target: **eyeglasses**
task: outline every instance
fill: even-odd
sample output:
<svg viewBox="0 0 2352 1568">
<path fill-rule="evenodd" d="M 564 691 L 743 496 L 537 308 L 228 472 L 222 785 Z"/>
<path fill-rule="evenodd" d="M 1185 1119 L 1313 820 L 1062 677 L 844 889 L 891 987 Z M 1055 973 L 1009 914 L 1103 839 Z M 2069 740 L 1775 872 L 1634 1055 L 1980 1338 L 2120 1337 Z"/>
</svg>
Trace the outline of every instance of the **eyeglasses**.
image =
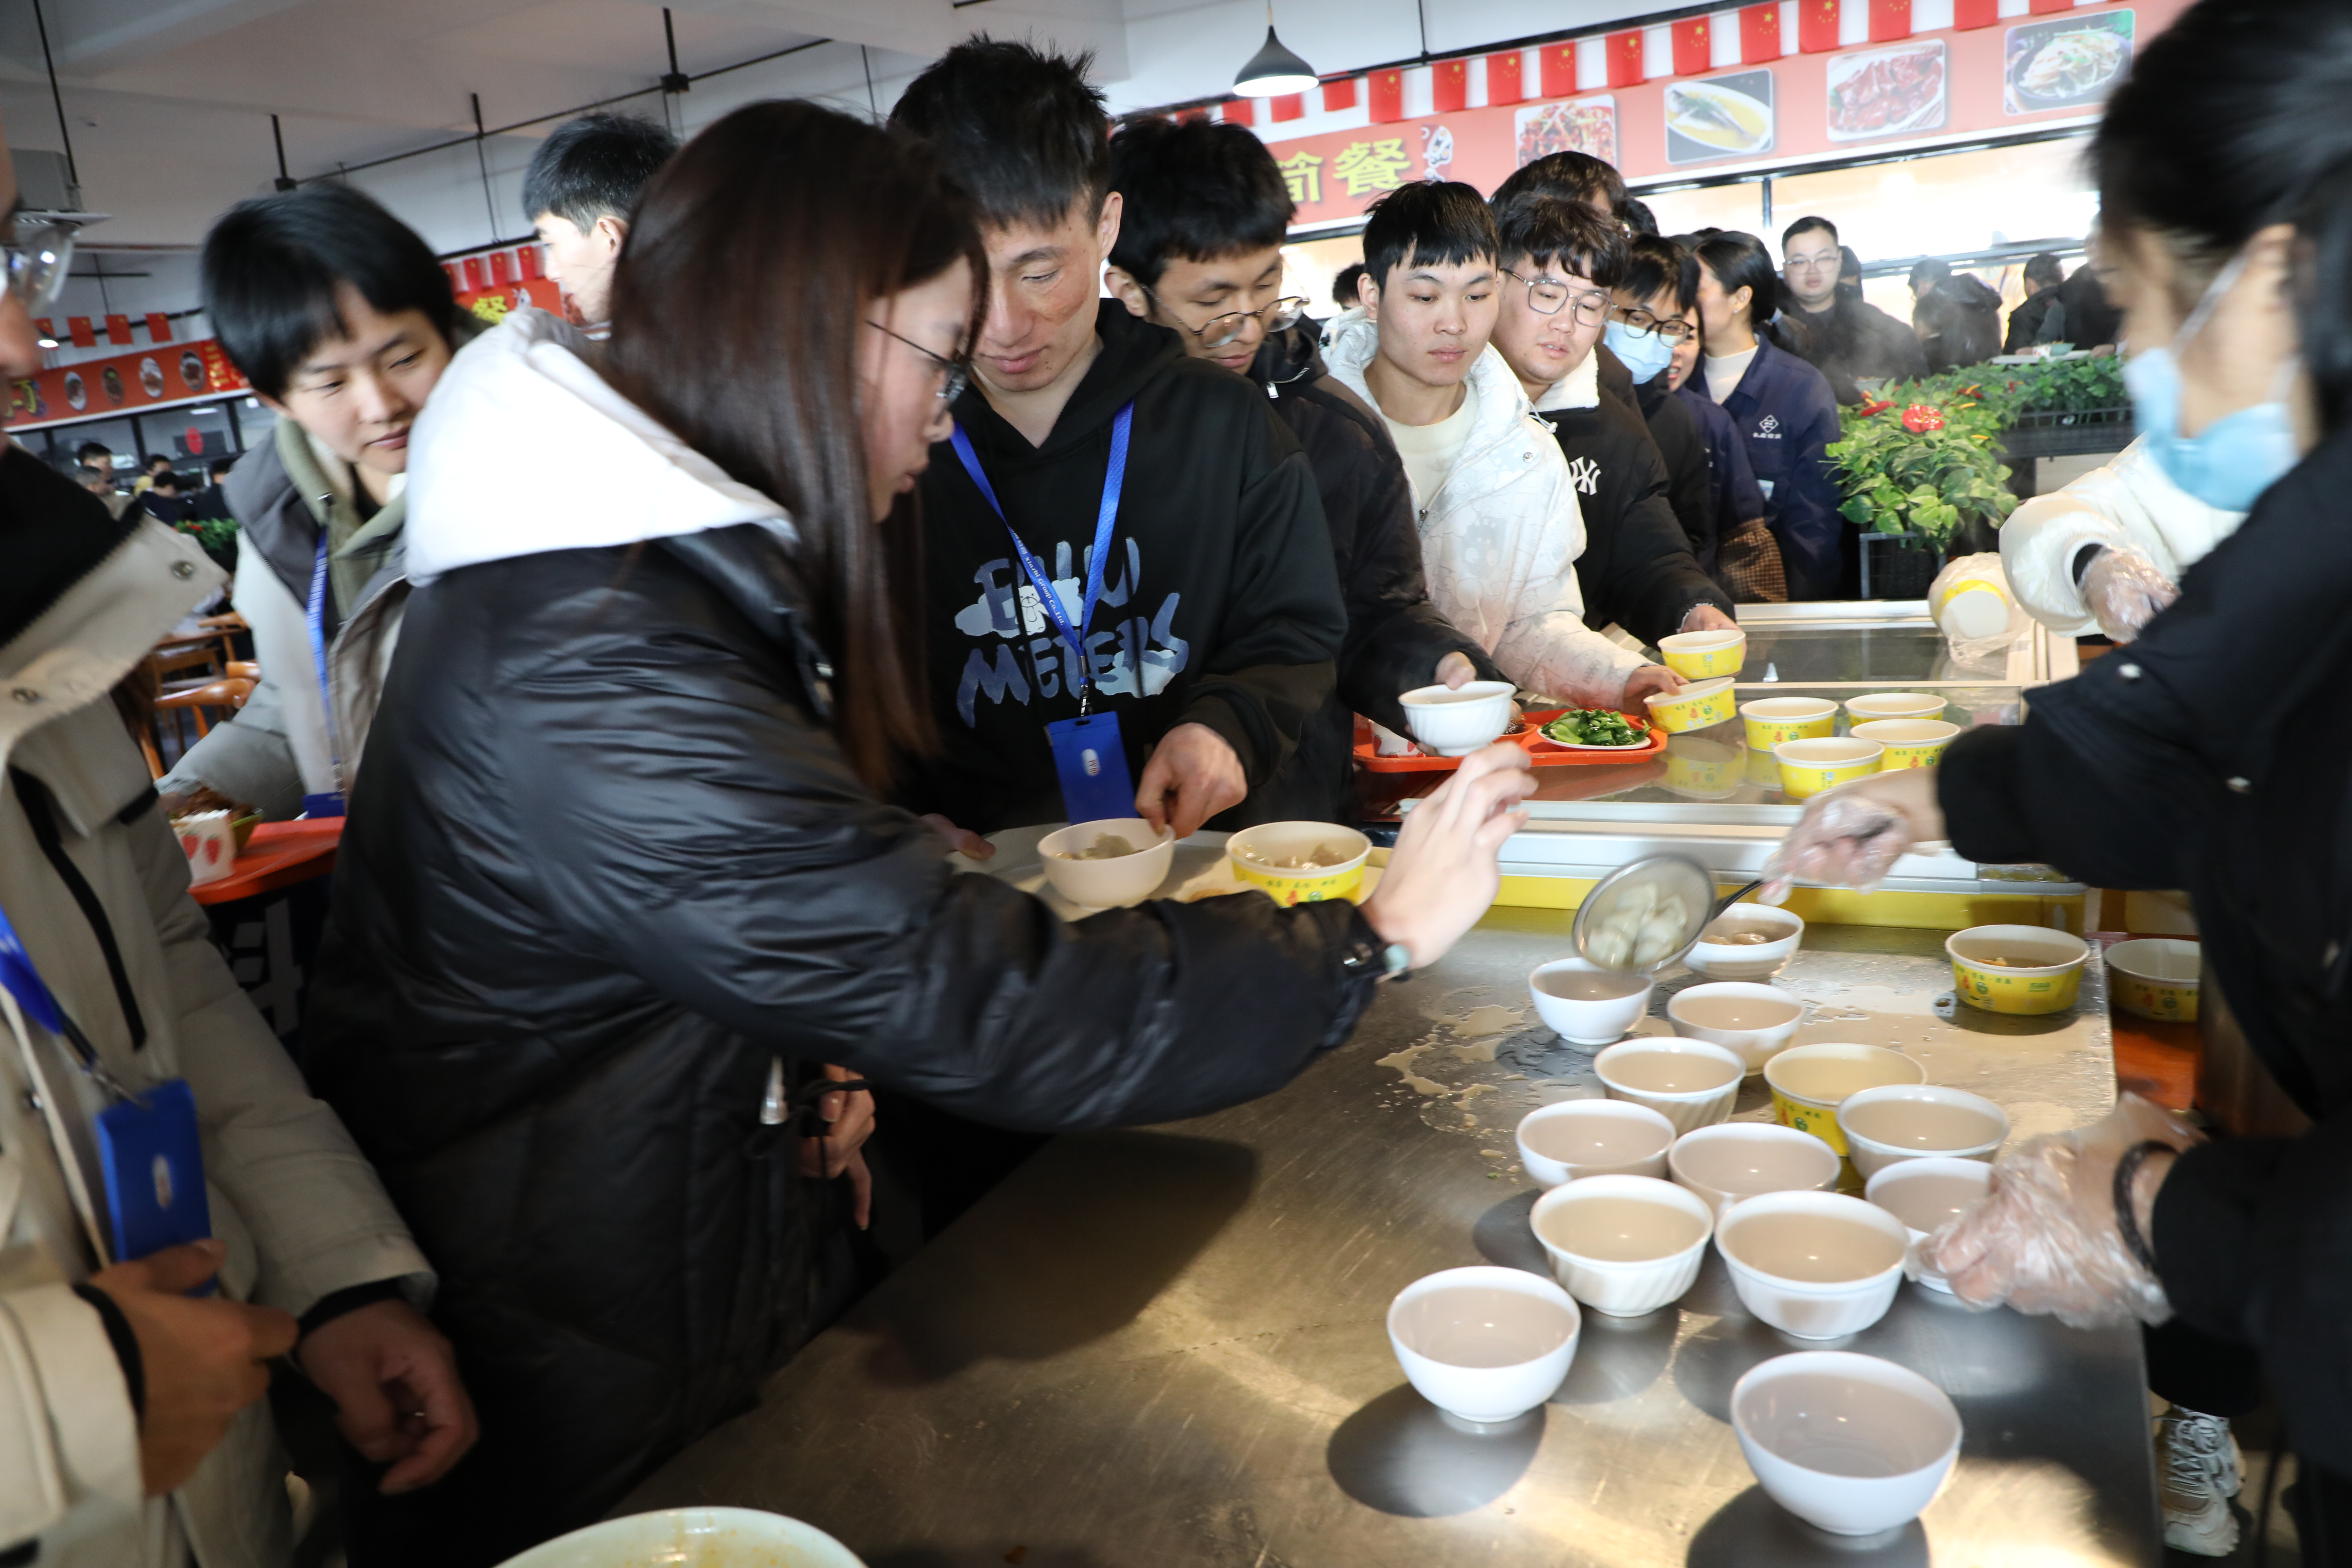
<svg viewBox="0 0 2352 1568">
<path fill-rule="evenodd" d="M 968 385 L 971 372 L 968 360 L 949 358 L 888 328 L 869 321 L 866 324 L 920 353 L 939 369 L 943 378 L 936 395 L 942 404 L 953 404 Z"/>
<path fill-rule="evenodd" d="M 6 289 L 31 314 L 45 310 L 55 303 L 70 268 L 75 233 L 73 226 L 11 215 L 5 242 L 0 242 L 0 254 L 5 254 Z"/>
<path fill-rule="evenodd" d="M 1678 319 L 1663 319 L 1640 307 L 1617 306 L 1611 312 L 1612 318 L 1637 335 L 1657 335 L 1670 343 L 1679 344 L 1690 337 L 1695 330 L 1690 323 Z"/>
<path fill-rule="evenodd" d="M 1544 278 L 1528 279 L 1504 268 L 1504 275 L 1523 283 L 1528 289 L 1529 308 L 1537 313 L 1547 315 L 1558 314 L 1564 306 L 1573 305 L 1575 320 L 1587 326 L 1600 325 L 1606 321 L 1611 300 L 1605 290 L 1579 291 L 1560 281 Z"/>
<path fill-rule="evenodd" d="M 1840 268 L 1842 258 L 1835 255 L 1813 258 L 1790 257 L 1785 261 L 1785 269 L 1793 272 L 1801 270 L 1817 272 L 1826 270 L 1834 271 Z"/>
<path fill-rule="evenodd" d="M 1172 309 L 1147 286 L 1143 290 L 1177 324 L 1198 338 L 1204 348 L 1221 348 L 1239 339 L 1250 320 L 1259 320 L 1267 334 L 1286 331 L 1300 320 L 1310 302 L 1305 297 L 1290 296 L 1280 298 L 1255 311 L 1227 312 L 1213 318 L 1198 329 L 1186 325 Z"/>
</svg>

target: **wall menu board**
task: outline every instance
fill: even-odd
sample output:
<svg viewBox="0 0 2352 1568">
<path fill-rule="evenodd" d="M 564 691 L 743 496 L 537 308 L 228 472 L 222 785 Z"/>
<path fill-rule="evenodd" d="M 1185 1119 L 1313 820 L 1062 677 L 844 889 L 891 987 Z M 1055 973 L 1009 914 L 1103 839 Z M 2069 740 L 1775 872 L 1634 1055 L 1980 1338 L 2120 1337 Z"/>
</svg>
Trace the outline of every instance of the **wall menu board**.
<svg viewBox="0 0 2352 1568">
<path fill-rule="evenodd" d="M 1514 169 L 1550 152 L 1580 150 L 1614 163 L 1635 184 L 1731 173 L 1764 173 L 1874 150 L 1921 146 L 2089 121 L 2128 69 L 2134 50 L 2187 8 L 2189 0 L 2132 0 L 1973 29 L 1922 33 L 1899 41 L 1811 54 L 1546 100 L 1478 107 L 1286 139 L 1278 125 L 1263 131 L 1299 206 L 1295 224 L 1309 226 L 1355 218 L 1383 192 L 1425 178 L 1462 180 L 1489 192 Z"/>
<path fill-rule="evenodd" d="M 205 339 L 90 360 L 7 382 L 8 404 L 4 421 L 13 430 L 184 404 L 246 390 L 247 384 L 228 362 L 215 340 Z"/>
</svg>

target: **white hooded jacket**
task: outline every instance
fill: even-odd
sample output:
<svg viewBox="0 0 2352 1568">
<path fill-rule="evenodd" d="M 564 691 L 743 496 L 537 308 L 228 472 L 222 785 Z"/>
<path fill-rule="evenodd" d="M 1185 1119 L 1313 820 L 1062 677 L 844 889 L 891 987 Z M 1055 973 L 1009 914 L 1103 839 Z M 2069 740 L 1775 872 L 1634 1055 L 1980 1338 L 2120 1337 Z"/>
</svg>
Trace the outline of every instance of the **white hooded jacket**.
<svg viewBox="0 0 2352 1568">
<path fill-rule="evenodd" d="M 1525 689 L 1580 706 L 1618 707 L 1628 675 L 1645 661 L 1587 626 L 1574 563 L 1584 549 L 1585 536 L 1573 482 L 1556 437 L 1533 414 L 1524 390 L 1500 353 L 1488 344 L 1470 371 L 1480 404 L 1472 432 L 1450 474 L 1433 495 L 1414 497 L 1431 601 L 1447 620 L 1480 643 L 1507 676 Z M 1363 373 L 1378 351 L 1377 326 L 1359 308 L 1341 314 L 1326 329 L 1325 353 L 1331 373 L 1369 405 L 1378 406 Z"/>
<path fill-rule="evenodd" d="M 2246 514 L 2216 510 L 2179 489 L 2147 451 L 2142 437 L 2106 464 L 2074 479 L 2061 489 L 2024 501 L 2000 530 L 2003 569 L 2022 606 L 2041 623 L 2066 635 L 2086 636 L 2101 630 L 2073 576 L 2074 559 L 2087 544 L 2137 550 L 2176 584 L 2188 569 L 2238 529 Z"/>
</svg>

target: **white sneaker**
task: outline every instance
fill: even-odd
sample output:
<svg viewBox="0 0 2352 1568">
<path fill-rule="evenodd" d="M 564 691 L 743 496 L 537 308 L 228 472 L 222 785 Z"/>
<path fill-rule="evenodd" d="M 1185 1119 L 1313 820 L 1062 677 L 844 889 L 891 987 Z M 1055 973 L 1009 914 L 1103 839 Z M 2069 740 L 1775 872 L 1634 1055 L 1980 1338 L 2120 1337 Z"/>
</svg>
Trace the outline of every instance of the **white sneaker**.
<svg viewBox="0 0 2352 1568">
<path fill-rule="evenodd" d="M 2239 1527 L 2228 1501 L 2242 1486 L 2242 1465 L 2226 1420 L 2175 1406 L 2158 1421 L 2157 1443 L 2159 1469 L 2159 1500 L 2164 1516 L 2166 1545 L 2194 1554 L 2213 1557 L 2229 1556 L 2238 1542 Z"/>
</svg>

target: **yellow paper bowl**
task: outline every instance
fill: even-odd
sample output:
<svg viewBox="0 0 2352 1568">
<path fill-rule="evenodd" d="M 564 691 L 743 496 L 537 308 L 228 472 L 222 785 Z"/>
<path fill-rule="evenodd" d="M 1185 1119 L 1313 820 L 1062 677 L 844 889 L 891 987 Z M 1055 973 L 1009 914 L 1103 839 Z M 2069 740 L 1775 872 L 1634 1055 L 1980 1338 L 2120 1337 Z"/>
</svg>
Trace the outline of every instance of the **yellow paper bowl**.
<svg viewBox="0 0 2352 1568">
<path fill-rule="evenodd" d="M 1668 636 L 1657 644 L 1666 666 L 1691 680 L 1738 674 L 1745 662 L 1746 633 L 1738 631 L 1712 630 Z"/>
<path fill-rule="evenodd" d="M 1285 905 L 1353 898 L 1360 889 L 1371 842 L 1360 832 L 1332 824 L 1314 822 L 1285 822 L 1260 825 L 1234 834 L 1227 843 L 1228 856 L 1237 878 L 1247 886 L 1256 887 Z M 1302 858 L 1320 846 L 1342 846 L 1353 850 L 1352 858 L 1339 865 L 1279 871 L 1258 863 L 1252 855 L 1277 861 Z"/>
<path fill-rule="evenodd" d="M 1696 798 L 1714 799 L 1728 795 L 1738 788 L 1741 777 L 1742 748 L 1694 735 L 1677 734 L 1669 738 L 1664 757 L 1665 787 Z"/>
<path fill-rule="evenodd" d="M 2071 933 L 2044 927 L 2008 924 L 1974 927 L 1953 934 L 1945 944 L 1953 967 L 1957 994 L 1963 1001 L 1986 1011 L 2014 1015 L 2047 1015 L 2074 1006 L 2089 944 Z"/>
<path fill-rule="evenodd" d="M 1847 1097 L 1868 1089 L 1924 1084 L 1927 1079 L 1924 1066 L 1898 1050 L 1859 1044 L 1824 1043 L 1786 1048 L 1769 1058 L 1763 1069 L 1778 1122 L 1820 1138 L 1843 1157 L 1850 1152 L 1836 1114 Z"/>
<path fill-rule="evenodd" d="M 1875 692 L 1847 700 L 1843 705 L 1854 724 L 1887 719 L 1939 719 L 1947 707 L 1946 700 L 1937 695 L 1914 692 Z"/>
<path fill-rule="evenodd" d="M 2200 943 L 2190 939 L 2135 939 L 2110 946 L 2105 954 L 2111 994 L 2118 1005 L 2138 1016 L 2163 1022 L 2196 1022 L 2198 1016 L 2201 952 Z"/>
<path fill-rule="evenodd" d="M 1830 700 L 1798 697 L 1759 699 L 1739 705 L 1738 711 L 1744 722 L 1748 745 L 1768 752 L 1786 741 L 1829 738 L 1833 734 L 1838 705 Z"/>
<path fill-rule="evenodd" d="M 1782 792 L 1793 799 L 1806 799 L 1823 791 L 1880 772 L 1885 749 L 1875 742 L 1848 737 L 1786 742 L 1773 748 Z"/>
<path fill-rule="evenodd" d="M 1883 769 L 1888 771 L 1937 765 L 1944 751 L 1961 731 L 1960 726 L 1938 720 L 1898 719 L 1872 721 L 1854 724 L 1850 732 L 1853 738 L 1876 742 L 1884 748 Z"/>
<path fill-rule="evenodd" d="M 1677 692 L 1650 695 L 1643 700 L 1657 728 L 1670 734 L 1706 728 L 1736 717 L 1733 679 L 1725 677 L 1698 681 Z"/>
</svg>

